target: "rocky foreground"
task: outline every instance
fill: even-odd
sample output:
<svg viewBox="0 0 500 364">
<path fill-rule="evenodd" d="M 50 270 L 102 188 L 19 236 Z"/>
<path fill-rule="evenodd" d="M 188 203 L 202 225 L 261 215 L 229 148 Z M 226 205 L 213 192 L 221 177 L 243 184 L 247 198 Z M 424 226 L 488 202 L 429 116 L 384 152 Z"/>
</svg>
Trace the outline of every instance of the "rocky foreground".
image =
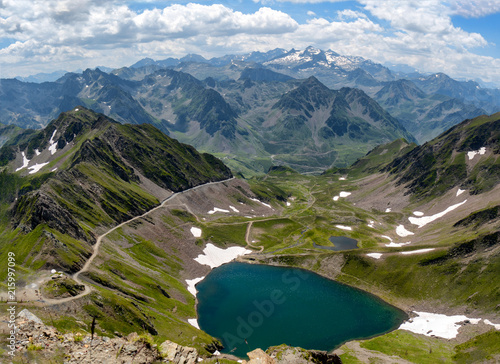
<svg viewBox="0 0 500 364">
<path fill-rule="evenodd" d="M 225 359 L 225 363 L 262 364 L 278 364 L 282 363 L 295 364 L 324 363 L 341 364 L 340 358 L 336 355 L 320 351 L 310 351 L 299 348 L 293 348 L 285 345 L 269 348 L 267 352 L 257 349 L 248 353 L 249 361 L 242 360 L 222 354 L 216 351 L 211 358 L 200 357 L 196 349 L 179 345 L 168 340 L 159 345 L 155 344 L 152 336 L 148 334 L 142 335 L 133 332 L 126 337 L 116 337 L 112 338 L 84 333 L 60 333 L 54 327 L 45 325 L 40 319 L 27 310 L 22 310 L 17 317 L 17 332 L 15 336 L 15 348 L 11 348 L 15 354 L 14 359 L 20 362 L 46 363 L 89 364 L 136 364 L 159 363 L 192 364 L 200 362 L 217 363 L 219 359 Z M 5 352 L 3 357 L 10 356 L 9 352 Z"/>
</svg>

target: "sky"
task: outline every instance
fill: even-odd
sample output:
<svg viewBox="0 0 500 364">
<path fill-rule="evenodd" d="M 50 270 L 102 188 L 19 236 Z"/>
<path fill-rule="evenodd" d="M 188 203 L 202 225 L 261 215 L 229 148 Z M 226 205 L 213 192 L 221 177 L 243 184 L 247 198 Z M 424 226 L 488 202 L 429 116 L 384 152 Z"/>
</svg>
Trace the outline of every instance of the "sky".
<svg viewBox="0 0 500 364">
<path fill-rule="evenodd" d="M 173 57 L 179 58 L 194 53 L 208 58 L 231 54 L 242 54 L 254 51 L 268 51 L 276 48 L 303 49 L 310 45 L 325 50 L 330 49 L 343 55 L 359 56 L 384 64 L 406 64 L 424 73 L 443 72 L 457 79 L 482 80 L 500 86 L 500 0 L 362 0 L 350 1 L 328 0 L 226 0 L 218 2 L 205 0 L 191 1 L 134 0 L 0 0 L 0 79 L 61 70 L 71 71 L 102 66 L 117 68 L 130 65 L 147 56 L 157 60 Z"/>
</svg>

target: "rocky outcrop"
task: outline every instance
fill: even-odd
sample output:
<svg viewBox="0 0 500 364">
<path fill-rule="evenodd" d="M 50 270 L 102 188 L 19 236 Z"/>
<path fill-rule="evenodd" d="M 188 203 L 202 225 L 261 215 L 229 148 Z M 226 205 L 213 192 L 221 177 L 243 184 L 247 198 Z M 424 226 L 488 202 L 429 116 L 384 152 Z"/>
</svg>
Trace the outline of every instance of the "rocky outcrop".
<svg viewBox="0 0 500 364">
<path fill-rule="evenodd" d="M 179 364 L 193 364 L 197 363 L 198 359 L 198 353 L 196 349 L 189 347 L 185 347 L 177 344 L 168 340 L 160 344 L 159 350 L 160 354 L 164 360 L 168 363 Z"/>
<path fill-rule="evenodd" d="M 14 226 L 22 225 L 27 226 L 28 230 L 34 230 L 38 225 L 45 224 L 51 228 L 64 233 L 78 240 L 84 241 L 95 244 L 95 236 L 90 236 L 83 230 L 70 212 L 60 204 L 56 202 L 54 198 L 46 192 L 41 191 L 37 191 L 26 194 L 19 199 L 14 208 Z"/>
<path fill-rule="evenodd" d="M 60 359 L 60 354 L 64 352 L 64 363 L 71 364 L 127 364 L 131 363 L 140 364 L 153 363 L 160 359 L 155 345 L 151 345 L 150 341 L 134 333 L 125 338 L 113 338 L 97 336 L 74 334 L 62 334 L 52 327 L 44 325 L 42 321 L 27 310 L 23 310 L 18 316 L 18 330 L 15 336 L 16 340 L 15 349 L 16 356 L 20 356 L 30 352 L 38 358 L 37 362 L 52 362 Z"/>
<path fill-rule="evenodd" d="M 312 350 L 307 350 L 296 347 L 290 347 L 286 345 L 279 345 L 281 346 L 272 347 L 267 350 L 268 357 L 273 358 L 275 364 L 319 364 L 317 363 L 326 364 L 343 364 L 339 356 L 335 354 L 330 354 L 324 351 Z"/>
<path fill-rule="evenodd" d="M 193 364 L 198 362 L 198 353 L 196 349 L 182 346 L 167 340 L 158 348 L 151 335 L 140 335 L 133 333 L 124 338 L 120 337 L 112 338 L 87 334 L 74 333 L 62 334 L 53 327 L 47 326 L 36 316 L 26 309 L 17 314 L 17 331 L 15 335 L 15 355 L 20 357 L 28 352 L 35 354 L 38 362 L 59 362 L 61 353 L 64 353 L 64 364 L 132 364 L 166 363 L 183 364 Z"/>
<path fill-rule="evenodd" d="M 248 361 L 243 360 L 243 364 L 276 364 L 276 361 L 267 354 L 261 349 L 256 349 L 251 352 L 247 353 L 248 356 L 250 360 Z"/>
</svg>

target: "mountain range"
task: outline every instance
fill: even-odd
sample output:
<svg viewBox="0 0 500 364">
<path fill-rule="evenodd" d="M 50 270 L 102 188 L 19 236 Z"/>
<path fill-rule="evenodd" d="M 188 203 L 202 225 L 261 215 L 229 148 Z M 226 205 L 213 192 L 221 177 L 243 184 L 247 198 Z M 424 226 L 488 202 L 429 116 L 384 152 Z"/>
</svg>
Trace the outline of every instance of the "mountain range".
<svg viewBox="0 0 500 364">
<path fill-rule="evenodd" d="M 25 128 L 41 128 L 60 113 L 80 105 L 105 114 L 123 123 L 150 123 L 179 140 L 223 158 L 231 168 L 249 175 L 264 172 L 273 164 L 286 164 L 302 172 L 319 173 L 332 166 L 346 167 L 377 145 L 401 137 L 422 143 L 431 139 L 462 120 L 497 111 L 500 104 L 500 91 L 481 87 L 475 82 L 456 81 L 443 74 L 428 75 L 400 73 L 361 57 L 351 57 L 309 47 L 302 51 L 277 49 L 267 52 L 254 52 L 243 55 L 228 55 L 208 60 L 198 55 L 189 55 L 180 59 L 169 58 L 159 61 L 144 59 L 131 66 L 107 72 L 88 69 L 81 73 L 68 73 L 55 81 L 37 84 L 11 79 L 0 80 L 0 123 L 13 124 Z M 306 94 L 322 90 L 323 103 L 311 103 Z M 335 127 L 342 129 L 341 136 L 332 131 Z M 296 104 L 289 103 L 292 97 L 297 97 Z M 349 123 L 349 128 L 339 126 Z"/>
</svg>

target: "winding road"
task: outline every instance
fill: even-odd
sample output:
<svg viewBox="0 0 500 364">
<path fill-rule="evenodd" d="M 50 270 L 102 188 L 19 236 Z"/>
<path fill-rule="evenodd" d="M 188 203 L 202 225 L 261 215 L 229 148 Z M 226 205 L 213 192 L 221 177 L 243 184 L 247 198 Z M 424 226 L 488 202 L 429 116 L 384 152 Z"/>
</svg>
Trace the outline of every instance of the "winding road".
<svg viewBox="0 0 500 364">
<path fill-rule="evenodd" d="M 235 178 L 236 177 L 232 177 L 225 180 L 214 182 L 210 182 L 187 189 L 183 191 L 174 193 L 165 199 L 162 203 L 143 214 L 121 223 L 98 237 L 95 245 L 94 246 L 93 253 L 80 270 L 72 275 L 72 279 L 85 287 L 84 291 L 75 296 L 58 299 L 52 299 L 44 298 L 45 305 L 54 305 L 69 302 L 80 298 L 92 292 L 92 288 L 79 278 L 80 274 L 86 272 L 89 268 L 93 261 L 99 253 L 99 249 L 102 241 L 107 235 L 120 228 L 134 221 L 145 217 L 155 211 L 163 207 L 171 200 L 180 194 L 211 185 L 227 182 Z"/>
</svg>

